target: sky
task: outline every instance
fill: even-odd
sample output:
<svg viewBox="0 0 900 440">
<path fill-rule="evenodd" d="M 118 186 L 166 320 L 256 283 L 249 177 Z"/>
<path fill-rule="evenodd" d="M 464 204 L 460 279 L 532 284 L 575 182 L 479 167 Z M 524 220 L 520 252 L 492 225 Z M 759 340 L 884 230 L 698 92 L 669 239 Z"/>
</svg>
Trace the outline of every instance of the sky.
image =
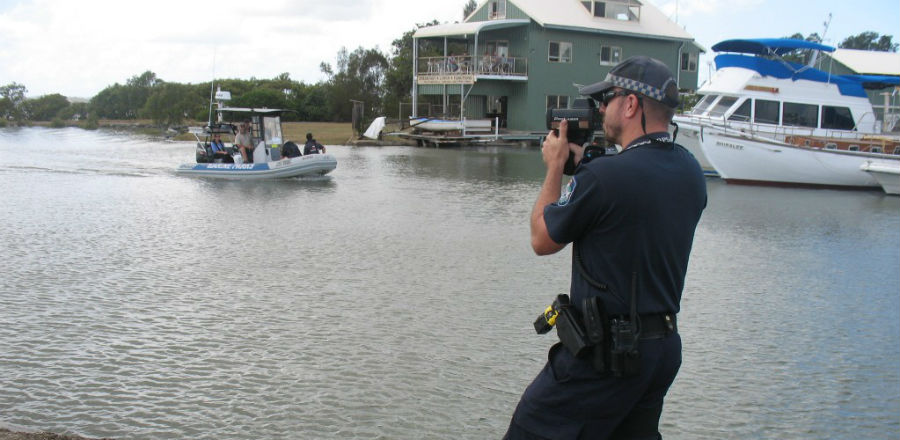
<svg viewBox="0 0 900 440">
<path fill-rule="evenodd" d="M 461 21 L 465 0 L 155 0 L 151 2 L 127 0 L 0 0 L 0 87 L 14 82 L 26 86 L 29 98 L 55 93 L 88 99 L 114 83 L 121 83 L 148 70 L 166 82 L 199 83 L 215 78 L 272 78 L 286 71 L 292 79 L 313 84 L 326 78 L 319 68 L 321 61 L 334 65 L 339 49 L 376 48 L 389 54 L 392 41 L 418 25 L 436 19 L 441 23 Z M 718 41 L 733 38 L 783 37 L 797 33 L 822 35 L 830 12 L 832 16 L 824 43 L 836 46 L 846 37 L 868 31 L 891 35 L 900 43 L 900 0 L 643 0 L 655 5 L 674 21 L 680 23 L 707 51 Z M 712 68 L 712 53 L 700 57 L 701 83 Z"/>
</svg>

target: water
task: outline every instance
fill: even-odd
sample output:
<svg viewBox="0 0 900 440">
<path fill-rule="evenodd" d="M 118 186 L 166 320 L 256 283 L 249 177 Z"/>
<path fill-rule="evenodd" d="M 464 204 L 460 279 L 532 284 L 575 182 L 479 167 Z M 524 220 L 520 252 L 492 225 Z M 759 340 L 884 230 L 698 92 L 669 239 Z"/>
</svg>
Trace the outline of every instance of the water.
<svg viewBox="0 0 900 440">
<path fill-rule="evenodd" d="M 500 438 L 522 391 L 541 367 L 553 338 L 534 335 L 530 323 L 553 296 L 567 288 L 569 253 L 537 258 L 530 250 L 527 219 L 543 176 L 536 149 L 435 150 L 400 147 L 369 148 L 329 147 L 340 163 L 330 177 L 269 182 L 220 182 L 174 176 L 175 165 L 192 159 L 192 145 L 112 132 L 33 128 L 0 130 L 0 243 L 0 417 L 0 426 L 123 439 L 247 438 L 472 439 Z M 661 427 L 666 439 L 895 439 L 900 429 L 900 198 L 871 193 L 741 187 L 709 180 L 710 202 L 697 232 L 679 326 L 684 340 L 684 365 L 667 399 Z"/>
</svg>

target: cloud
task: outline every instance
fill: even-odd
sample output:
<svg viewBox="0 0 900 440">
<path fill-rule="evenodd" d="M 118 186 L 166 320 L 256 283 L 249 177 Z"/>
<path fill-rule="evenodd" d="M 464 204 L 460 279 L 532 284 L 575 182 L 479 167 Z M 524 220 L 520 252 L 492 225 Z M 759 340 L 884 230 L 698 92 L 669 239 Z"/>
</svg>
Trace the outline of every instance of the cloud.
<svg viewBox="0 0 900 440">
<path fill-rule="evenodd" d="M 654 2 L 666 15 L 673 18 L 677 14 L 679 18 L 700 15 L 711 15 L 719 13 L 738 13 L 756 8 L 763 4 L 766 0 L 658 0 Z"/>
<path fill-rule="evenodd" d="M 204 82 L 215 76 L 219 78 L 270 78 L 287 71 L 293 79 L 312 83 L 325 79 L 318 66 L 323 61 L 333 64 L 339 48 L 377 47 L 384 52 L 390 52 L 392 41 L 417 25 L 436 19 L 442 22 L 461 20 L 465 0 L 422 3 L 416 0 L 159 0 L 141 4 L 117 0 L 14 0 L 0 0 L 0 86 L 14 81 L 27 86 L 30 97 L 57 92 L 70 96 L 91 97 L 106 87 L 149 70 L 165 81 L 188 83 Z"/>
</svg>

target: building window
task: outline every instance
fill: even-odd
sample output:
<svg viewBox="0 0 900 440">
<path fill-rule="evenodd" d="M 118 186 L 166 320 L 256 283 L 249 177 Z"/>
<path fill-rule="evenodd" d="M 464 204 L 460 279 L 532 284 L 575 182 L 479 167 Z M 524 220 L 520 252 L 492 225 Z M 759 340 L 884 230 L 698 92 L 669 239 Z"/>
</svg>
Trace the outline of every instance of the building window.
<svg viewBox="0 0 900 440">
<path fill-rule="evenodd" d="M 620 47 L 610 46 L 601 46 L 600 55 L 600 64 L 606 64 L 613 65 L 617 64 L 621 61 L 622 55 L 622 50 Z"/>
<path fill-rule="evenodd" d="M 590 14 L 595 17 L 613 19 L 625 21 L 639 21 L 640 17 L 640 3 L 636 0 L 607 0 L 605 1 L 581 1 L 581 3 Z"/>
<path fill-rule="evenodd" d="M 818 105 L 785 102 L 783 106 L 783 125 L 790 126 L 810 127 L 814 128 L 818 127 L 818 111 Z"/>
<path fill-rule="evenodd" d="M 778 101 L 760 100 L 755 100 L 755 110 L 754 121 L 758 123 L 775 124 L 780 124 L 780 104 Z"/>
<path fill-rule="evenodd" d="M 546 105 L 547 110 L 557 108 L 568 108 L 568 96 L 548 95 L 547 98 L 547 107 Z"/>
<path fill-rule="evenodd" d="M 685 71 L 694 72 L 697 70 L 697 62 L 698 54 L 694 53 L 682 53 L 681 58 L 681 70 Z"/>
<path fill-rule="evenodd" d="M 489 15 L 489 19 L 493 20 L 506 18 L 506 0 L 492 0 L 490 4 Z"/>
<path fill-rule="evenodd" d="M 485 55 L 504 57 L 509 57 L 509 42 L 504 40 L 492 40 L 490 41 L 486 41 L 485 46 Z"/>
<path fill-rule="evenodd" d="M 835 107 L 825 105 L 822 109 L 822 128 L 828 129 L 847 130 L 853 130 L 855 126 L 850 109 L 846 107 Z"/>
<path fill-rule="evenodd" d="M 549 62 L 566 63 L 572 63 L 572 42 L 556 42 L 552 41 L 549 42 L 548 59 Z"/>
</svg>

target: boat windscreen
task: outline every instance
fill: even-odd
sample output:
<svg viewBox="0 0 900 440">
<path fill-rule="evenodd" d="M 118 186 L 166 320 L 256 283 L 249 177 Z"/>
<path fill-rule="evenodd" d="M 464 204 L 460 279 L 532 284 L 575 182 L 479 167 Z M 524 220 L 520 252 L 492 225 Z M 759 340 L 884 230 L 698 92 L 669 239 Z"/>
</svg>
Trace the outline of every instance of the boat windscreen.
<svg viewBox="0 0 900 440">
<path fill-rule="evenodd" d="M 719 117 L 723 116 L 730 107 L 737 101 L 736 97 L 723 96 L 709 112 L 709 117 Z"/>
<path fill-rule="evenodd" d="M 281 128 L 280 117 L 277 116 L 269 117 L 268 116 L 263 118 L 264 135 L 265 143 L 269 145 L 275 144 L 280 145 L 283 143 L 282 138 L 282 132 Z"/>
<path fill-rule="evenodd" d="M 692 115 L 702 115 L 716 99 L 719 95 L 703 95 L 703 97 L 694 107 L 691 112 Z"/>
</svg>

